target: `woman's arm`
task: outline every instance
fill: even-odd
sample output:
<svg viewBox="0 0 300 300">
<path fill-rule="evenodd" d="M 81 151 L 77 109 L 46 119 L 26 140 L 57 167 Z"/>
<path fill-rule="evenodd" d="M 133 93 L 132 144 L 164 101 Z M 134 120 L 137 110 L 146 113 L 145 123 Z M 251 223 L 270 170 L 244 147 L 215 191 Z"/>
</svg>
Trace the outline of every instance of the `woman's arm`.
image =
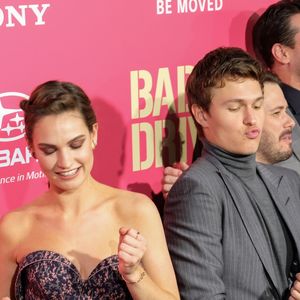
<svg viewBox="0 0 300 300">
<path fill-rule="evenodd" d="M 3 217 L 0 221 L 0 299 L 11 296 L 12 280 L 17 266 L 16 261 L 14 257 L 16 241 L 17 241 L 20 231 L 17 225 L 18 223 L 16 219 L 16 213 L 11 213 Z"/>
<path fill-rule="evenodd" d="M 179 295 L 174 272 L 171 262 L 167 247 L 163 229 L 160 217 L 156 207 L 150 199 L 146 197 L 140 196 L 137 200 L 133 207 L 129 208 L 135 213 L 132 217 L 135 221 L 136 229 L 120 228 L 119 258 L 120 262 L 119 266 L 119 270 L 134 300 L 147 299 L 155 300 L 156 299 L 179 299 Z"/>
</svg>

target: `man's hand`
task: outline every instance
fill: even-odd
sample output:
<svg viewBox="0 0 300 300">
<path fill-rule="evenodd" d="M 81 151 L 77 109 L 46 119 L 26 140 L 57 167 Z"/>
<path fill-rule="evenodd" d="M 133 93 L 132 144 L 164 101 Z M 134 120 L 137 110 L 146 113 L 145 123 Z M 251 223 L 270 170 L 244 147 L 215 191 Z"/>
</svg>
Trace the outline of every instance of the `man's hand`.
<svg viewBox="0 0 300 300">
<path fill-rule="evenodd" d="M 184 170 L 188 169 L 189 165 L 183 162 L 178 162 L 180 163 L 175 163 L 171 168 L 170 166 L 165 168 L 164 171 L 162 181 L 162 192 L 165 199 L 166 199 L 167 196 L 173 185 L 177 180 Z"/>
<path fill-rule="evenodd" d="M 289 296 L 288 300 L 300 300 L 300 273 L 297 273 L 296 276 L 296 280 L 294 282 L 292 287 L 290 291 L 290 298 Z"/>
</svg>

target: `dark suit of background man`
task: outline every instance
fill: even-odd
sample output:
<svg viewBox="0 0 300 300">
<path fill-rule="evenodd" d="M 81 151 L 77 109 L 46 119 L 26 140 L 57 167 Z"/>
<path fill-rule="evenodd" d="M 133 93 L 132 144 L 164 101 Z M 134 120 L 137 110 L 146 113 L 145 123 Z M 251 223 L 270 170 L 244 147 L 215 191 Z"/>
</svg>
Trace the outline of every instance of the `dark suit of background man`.
<svg viewBox="0 0 300 300">
<path fill-rule="evenodd" d="M 165 233 L 176 274 L 182 300 L 219 299 L 239 300 L 278 299 L 287 299 L 290 287 L 298 270 L 298 259 L 300 251 L 300 180 L 298 174 L 288 169 L 256 163 L 255 156 L 259 143 L 264 119 L 262 83 L 263 73 L 259 64 L 244 51 L 237 48 L 218 48 L 205 56 L 194 68 L 187 82 L 186 91 L 191 112 L 204 145 L 203 157 L 197 160 L 177 181 L 169 193 L 164 212 Z"/>
</svg>

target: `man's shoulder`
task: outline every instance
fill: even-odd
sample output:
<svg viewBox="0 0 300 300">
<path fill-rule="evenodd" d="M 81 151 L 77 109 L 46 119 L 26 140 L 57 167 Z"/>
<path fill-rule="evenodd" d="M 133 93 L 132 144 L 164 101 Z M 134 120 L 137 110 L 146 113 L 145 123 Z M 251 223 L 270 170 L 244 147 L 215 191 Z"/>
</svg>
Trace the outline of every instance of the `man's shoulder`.
<svg viewBox="0 0 300 300">
<path fill-rule="evenodd" d="M 216 174 L 218 169 L 211 161 L 204 157 L 201 157 L 196 160 L 196 162 L 195 160 L 186 172 L 187 173 L 190 175 L 197 174 L 209 175 L 213 175 Z"/>
<path fill-rule="evenodd" d="M 291 157 L 286 160 L 280 162 L 275 164 L 277 166 L 283 167 L 289 169 L 289 170 L 293 170 L 300 174 L 300 161 L 298 157 L 298 156 L 294 155 L 296 154 L 294 152 Z"/>
<path fill-rule="evenodd" d="M 269 172 L 275 176 L 286 176 L 290 178 L 293 178 L 300 179 L 299 175 L 295 170 L 288 168 L 283 165 L 273 165 L 258 163 L 258 166 L 260 170 Z"/>
<path fill-rule="evenodd" d="M 174 189 L 177 193 L 180 190 L 184 190 L 187 194 L 196 188 L 203 190 L 210 190 L 214 189 L 221 184 L 224 185 L 218 173 L 218 169 L 215 165 L 205 158 L 199 158 L 185 171 L 183 173 L 175 183 L 172 188 L 170 192 L 174 193 Z"/>
<path fill-rule="evenodd" d="M 272 165 L 262 165 L 261 164 L 260 169 L 265 175 L 263 180 L 268 181 L 274 184 L 274 182 L 277 189 L 281 189 L 286 192 L 290 191 L 299 195 L 300 191 L 300 178 L 299 174 L 295 171 L 284 167 Z M 297 198 L 298 200 L 298 195 Z"/>
</svg>

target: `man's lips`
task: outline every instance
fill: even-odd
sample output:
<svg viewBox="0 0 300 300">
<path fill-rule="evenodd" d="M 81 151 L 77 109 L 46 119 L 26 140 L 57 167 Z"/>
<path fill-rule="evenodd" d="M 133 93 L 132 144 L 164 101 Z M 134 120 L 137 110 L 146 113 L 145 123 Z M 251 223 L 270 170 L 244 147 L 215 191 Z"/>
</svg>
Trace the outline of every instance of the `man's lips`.
<svg viewBox="0 0 300 300">
<path fill-rule="evenodd" d="M 292 131 L 290 130 L 286 130 L 282 132 L 279 137 L 279 140 L 283 140 L 292 141 Z"/>
<path fill-rule="evenodd" d="M 254 129 L 250 129 L 245 132 L 246 137 L 250 139 L 256 139 L 260 134 L 260 129 L 256 128 L 252 128 Z"/>
</svg>

